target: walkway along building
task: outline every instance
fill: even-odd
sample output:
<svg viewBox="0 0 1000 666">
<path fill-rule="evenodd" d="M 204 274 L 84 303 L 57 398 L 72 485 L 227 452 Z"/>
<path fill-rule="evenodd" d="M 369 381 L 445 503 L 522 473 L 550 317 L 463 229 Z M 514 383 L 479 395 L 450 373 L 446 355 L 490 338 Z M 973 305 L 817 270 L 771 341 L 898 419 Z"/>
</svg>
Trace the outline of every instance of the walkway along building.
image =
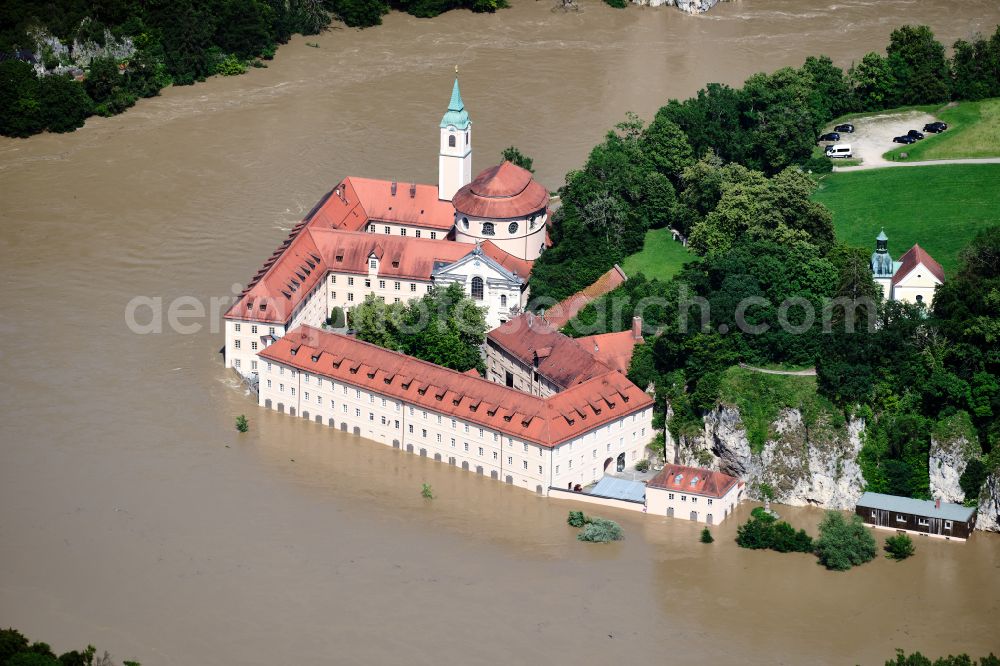
<svg viewBox="0 0 1000 666">
<path fill-rule="evenodd" d="M 858 501 L 856 507 L 856 514 L 873 527 L 949 539 L 967 540 L 975 528 L 976 509 L 958 504 L 942 502 L 941 500 L 922 500 L 870 492 L 865 492 Z"/>
<path fill-rule="evenodd" d="M 599 480 L 608 466 L 620 458 L 634 464 L 652 435 L 652 398 L 616 371 L 609 371 L 544 399 L 360 341 L 351 337 L 302 325 L 260 352 L 259 404 L 263 406 L 349 432 L 546 495 L 549 487 L 570 488 Z"/>
</svg>

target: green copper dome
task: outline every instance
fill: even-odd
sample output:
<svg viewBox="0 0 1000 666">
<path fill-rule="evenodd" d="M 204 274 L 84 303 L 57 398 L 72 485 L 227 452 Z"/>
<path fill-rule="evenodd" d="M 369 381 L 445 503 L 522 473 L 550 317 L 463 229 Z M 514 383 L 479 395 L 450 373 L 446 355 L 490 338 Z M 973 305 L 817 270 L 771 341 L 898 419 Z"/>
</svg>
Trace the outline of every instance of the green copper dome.
<svg viewBox="0 0 1000 666">
<path fill-rule="evenodd" d="M 460 130 L 464 130 L 468 128 L 470 124 L 470 119 L 461 97 L 457 78 L 456 77 L 448 109 L 441 120 L 440 127 L 445 128 L 452 126 Z"/>
</svg>

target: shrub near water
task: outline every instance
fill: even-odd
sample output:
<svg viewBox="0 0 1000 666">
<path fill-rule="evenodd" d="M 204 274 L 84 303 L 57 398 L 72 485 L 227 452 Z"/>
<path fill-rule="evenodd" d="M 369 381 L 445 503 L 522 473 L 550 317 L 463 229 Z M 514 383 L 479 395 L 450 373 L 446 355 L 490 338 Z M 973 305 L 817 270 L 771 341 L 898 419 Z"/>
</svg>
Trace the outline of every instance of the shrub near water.
<svg viewBox="0 0 1000 666">
<path fill-rule="evenodd" d="M 885 548 L 888 558 L 900 561 L 906 559 L 915 553 L 915 547 L 911 538 L 905 534 L 901 534 L 887 538 L 884 549 Z"/>
<path fill-rule="evenodd" d="M 831 570 L 846 571 L 852 567 L 868 562 L 875 558 L 877 551 L 875 539 L 865 526 L 860 517 L 855 515 L 847 519 L 839 512 L 829 511 L 819 526 L 820 536 L 816 543 L 816 552 L 822 564 Z"/>
<path fill-rule="evenodd" d="M 582 511 L 570 511 L 567 518 L 567 522 L 571 527 L 583 528 L 576 538 L 581 541 L 605 543 L 624 539 L 621 527 L 613 521 L 597 517 L 586 516 Z"/>
<path fill-rule="evenodd" d="M 738 527 L 736 541 L 740 547 L 751 549 L 769 549 L 781 552 L 813 552 L 813 539 L 803 530 L 796 531 L 789 523 L 777 520 L 773 515 L 767 512 L 761 507 L 757 507 L 752 511 L 750 519 L 744 524 Z"/>
<path fill-rule="evenodd" d="M 601 518 L 594 517 L 589 519 L 589 521 L 577 536 L 580 541 L 605 543 L 624 539 L 622 529 L 616 522 Z"/>
</svg>

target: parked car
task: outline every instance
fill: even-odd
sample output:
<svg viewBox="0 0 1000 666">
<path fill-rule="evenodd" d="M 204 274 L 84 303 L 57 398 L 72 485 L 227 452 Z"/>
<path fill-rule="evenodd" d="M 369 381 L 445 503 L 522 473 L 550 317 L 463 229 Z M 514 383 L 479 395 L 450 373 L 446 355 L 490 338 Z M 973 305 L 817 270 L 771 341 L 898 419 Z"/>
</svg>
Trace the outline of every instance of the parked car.
<svg viewBox="0 0 1000 666">
<path fill-rule="evenodd" d="M 924 134 L 916 130 L 912 129 L 908 131 L 907 135 L 916 140 L 921 140 L 924 138 Z"/>
<path fill-rule="evenodd" d="M 856 130 L 853 125 L 854 124 L 847 123 L 838 125 L 834 128 L 834 132 L 852 133 Z"/>
<path fill-rule="evenodd" d="M 821 142 L 830 141 L 835 142 L 840 140 L 840 134 L 836 132 L 832 132 L 823 135 L 818 138 L 817 143 Z"/>
<path fill-rule="evenodd" d="M 853 156 L 851 144 L 835 144 L 826 147 L 825 152 L 826 156 L 830 158 L 850 158 Z"/>
<path fill-rule="evenodd" d="M 946 123 L 939 121 L 935 121 L 924 126 L 923 129 L 924 132 L 934 133 L 938 133 L 943 131 L 947 129 L 948 125 Z"/>
<path fill-rule="evenodd" d="M 917 140 L 912 137 L 908 135 L 898 136 L 893 138 L 893 142 L 903 144 L 911 144 L 916 143 Z"/>
</svg>

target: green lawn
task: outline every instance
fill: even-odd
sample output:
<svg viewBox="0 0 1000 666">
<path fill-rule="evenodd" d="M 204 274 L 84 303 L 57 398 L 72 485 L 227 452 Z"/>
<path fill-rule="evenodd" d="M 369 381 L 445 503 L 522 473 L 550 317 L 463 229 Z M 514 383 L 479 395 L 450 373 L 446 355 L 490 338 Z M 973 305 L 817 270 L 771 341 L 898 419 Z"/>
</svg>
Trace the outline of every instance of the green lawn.
<svg viewBox="0 0 1000 666">
<path fill-rule="evenodd" d="M 828 400 L 818 395 L 815 376 L 784 376 L 759 373 L 734 366 L 722 373 L 720 385 L 720 398 L 722 402 L 738 406 L 746 429 L 748 440 L 753 450 L 759 452 L 770 435 L 772 426 L 784 408 L 800 409 L 807 424 L 811 425 L 824 416 L 833 427 L 843 426 L 843 418 Z"/>
<path fill-rule="evenodd" d="M 942 165 L 907 168 L 889 168 L 830 174 L 820 179 L 820 186 L 814 197 L 832 211 L 837 238 L 851 245 L 873 249 L 875 237 L 883 226 L 889 238 L 890 253 L 896 259 L 917 242 L 949 272 L 956 269 L 960 251 L 980 229 L 1000 224 L 1000 164 Z"/>
<path fill-rule="evenodd" d="M 629 277 L 641 272 L 649 279 L 668 280 L 682 268 L 683 264 L 693 260 L 694 256 L 678 242 L 674 241 L 669 228 L 662 228 L 648 231 L 645 237 L 643 250 L 626 258 L 621 267 Z"/>
<path fill-rule="evenodd" d="M 888 159 L 897 159 L 898 153 L 905 152 L 908 160 L 923 160 L 969 158 L 1000 157 L 1000 99 L 990 99 L 977 102 L 962 102 L 955 106 L 942 108 L 934 114 L 949 125 L 949 129 L 937 135 L 927 134 L 925 139 L 915 144 L 895 148 L 884 155 Z"/>
</svg>

